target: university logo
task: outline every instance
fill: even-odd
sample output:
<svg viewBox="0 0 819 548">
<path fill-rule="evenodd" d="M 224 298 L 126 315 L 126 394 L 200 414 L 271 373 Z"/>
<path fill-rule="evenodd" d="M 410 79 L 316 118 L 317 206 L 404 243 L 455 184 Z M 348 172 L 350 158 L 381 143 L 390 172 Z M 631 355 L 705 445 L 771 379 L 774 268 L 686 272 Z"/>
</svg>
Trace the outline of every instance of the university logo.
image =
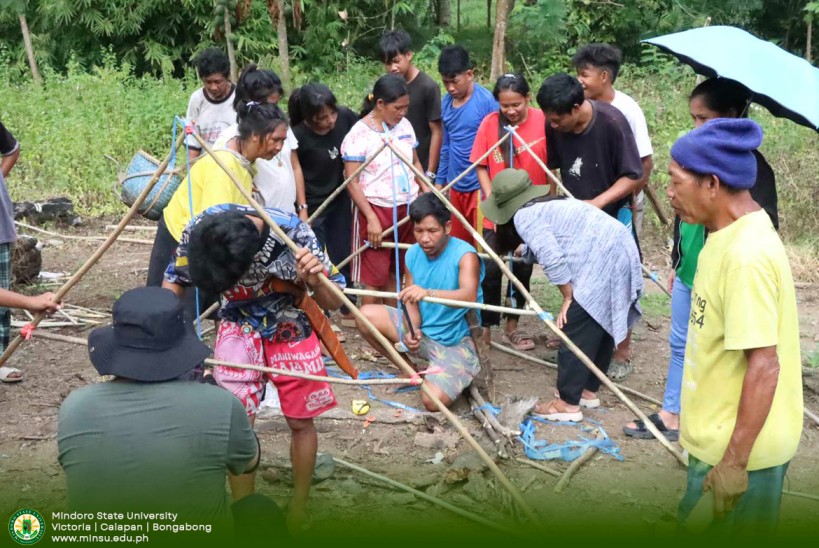
<svg viewBox="0 0 819 548">
<path fill-rule="evenodd" d="M 29 545 L 34 544 L 42 539 L 45 533 L 46 526 L 43 516 L 36 511 L 29 509 L 21 509 L 13 514 L 9 522 L 9 532 L 13 540 L 22 545 Z"/>
</svg>

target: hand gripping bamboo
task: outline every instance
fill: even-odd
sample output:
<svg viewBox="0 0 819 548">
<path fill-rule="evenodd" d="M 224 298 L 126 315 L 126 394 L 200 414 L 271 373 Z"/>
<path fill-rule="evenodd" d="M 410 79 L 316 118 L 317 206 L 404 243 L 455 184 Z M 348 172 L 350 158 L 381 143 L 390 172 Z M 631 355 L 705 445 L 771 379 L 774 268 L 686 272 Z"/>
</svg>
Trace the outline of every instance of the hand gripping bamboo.
<svg viewBox="0 0 819 548">
<path fill-rule="evenodd" d="M 461 422 L 423 382 L 420 388 L 434 404 L 447 418 L 497 477 L 499 481 L 507 490 L 534 526 L 538 527 L 540 522 L 534 512 L 518 491 L 509 481 L 491 458 L 471 435 Z M 345 295 L 342 290 L 328 279 L 324 274 L 320 273 L 318 277 L 321 283 L 345 304 L 359 321 L 366 326 L 376 339 L 385 349 L 393 361 L 408 375 L 415 374 L 414 370 L 395 349 L 394 347 Z M 198 134 L 194 133 L 194 137 L 203 149 L 209 154 L 231 179 L 238 189 L 262 220 L 269 225 L 271 229 L 281 241 L 285 243 L 292 252 L 297 252 L 299 248 L 267 213 L 264 209 L 241 184 L 236 177 L 218 156 L 213 155 L 210 147 Z"/>
<path fill-rule="evenodd" d="M 668 440 L 633 402 L 583 353 L 556 325 L 542 309 L 529 292 L 511 271 L 502 259 L 487 244 L 479 233 L 469 223 L 464 217 L 446 198 L 442 193 L 433 186 L 429 188 L 465 227 L 496 263 L 504 274 L 515 286 L 526 299 L 532 309 L 536 311 L 543 322 L 547 325 L 605 386 L 609 389 L 640 419 L 645 423 L 646 427 L 675 458 L 686 467 L 688 461 L 671 444 Z M 410 167 L 418 177 L 424 178 L 424 175 L 391 143 L 387 144 L 398 158 Z"/>
</svg>

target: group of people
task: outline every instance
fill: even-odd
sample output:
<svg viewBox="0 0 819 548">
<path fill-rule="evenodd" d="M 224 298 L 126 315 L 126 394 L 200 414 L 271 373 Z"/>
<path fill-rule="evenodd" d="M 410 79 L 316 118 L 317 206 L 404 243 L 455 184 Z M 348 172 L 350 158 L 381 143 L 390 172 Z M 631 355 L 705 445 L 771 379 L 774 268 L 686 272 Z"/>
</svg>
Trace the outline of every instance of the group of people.
<svg viewBox="0 0 819 548">
<path fill-rule="evenodd" d="M 474 235 L 478 233 L 495 252 L 510 257 L 513 273 L 527 289 L 536 262 L 564 297 L 555 318 L 558 328 L 603 372 L 621 380 L 629 373 L 630 332 L 639 319 L 643 282 L 638 234 L 642 221 L 642 193 L 654 165 L 645 117 L 634 99 L 613 88 L 621 63 L 619 50 L 603 43 L 581 48 L 573 58 L 578 78 L 561 72 L 544 80 L 532 107 L 529 83 L 521 74 L 502 74 L 491 92 L 476 82 L 468 52 L 461 45 L 443 48 L 437 65 L 446 96 L 432 79 L 412 64 L 412 41 L 404 31 L 386 31 L 379 42 L 386 73 L 376 81 L 359 114 L 339 105 L 328 87 L 314 82 L 295 90 L 288 101 L 289 120 L 277 105 L 285 93 L 276 73 L 250 65 L 232 85 L 226 56 L 211 49 L 200 55 L 196 66 L 204 85 L 191 96 L 187 117 L 213 152 L 205 155 L 195 140 L 187 144 L 196 162 L 162 214 L 150 260 L 148 287 L 127 292 L 114 308 L 114 326 L 92 334 L 91 359 L 100 372 L 123 378 L 116 388 L 97 385 L 76 391 L 64 402 L 60 422 L 60 459 L 77 493 L 93 492 L 88 483 L 104 457 L 84 451 L 76 417 L 96 416 L 102 401 L 128 393 L 129 416 L 151 408 L 166 388 L 139 389 L 143 381 L 176 381 L 192 372 L 220 386 L 229 399 L 203 386 L 216 405 L 196 418 L 224 425 L 217 440 L 236 500 L 252 496 L 258 452 L 250 433 L 268 380 L 275 385 L 291 435 L 294 493 L 287 520 L 294 531 L 308 523 L 307 502 L 319 438 L 313 420 L 337 404 L 329 383 L 221 365 L 206 376 L 199 367 L 207 352 L 181 334 L 207 305 L 221 299 L 214 356 L 219 361 L 327 376 L 322 353 L 338 347 L 338 334 L 323 328 L 324 313 L 342 306 L 337 292 L 353 282 L 373 291 L 396 291 L 396 299 L 360 298 L 361 312 L 411 363 L 418 357 L 433 364 L 424 378 L 435 398 L 450 406 L 482 369 L 475 344 L 487 342 L 501 315 L 483 311 L 481 341 L 473 340 L 466 310 L 427 301 L 428 297 L 500 305 L 503 281 L 499 265 L 480 259 Z M 696 127 L 673 146 L 668 195 L 676 213 L 670 366 L 662 411 L 649 417 L 669 438 L 678 435 L 690 458 L 688 490 L 679 511 L 685 517 L 706 488 L 715 492 L 719 510 L 741 523 L 775 524 L 784 471 L 796 450 L 801 429 L 801 383 L 794 289 L 777 226 L 774 175 L 758 151 L 762 130 L 745 116 L 751 95 L 738 84 L 716 78 L 697 86 L 689 101 Z M 558 344 L 558 376 L 554 393 L 537 404 L 534 412 L 551 421 L 582 421 L 584 408 L 600 407 L 600 381 L 565 344 Z M 504 317 L 503 340 L 520 351 L 534 348 L 533 338 L 520 330 L 516 314 Z M 266 213 L 299 248 L 295 254 L 247 201 L 237 184 L 264 206 Z M 134 436 L 157 436 L 163 421 L 153 415 Z M 356 321 L 363 336 L 377 351 L 388 354 L 364 322 Z M 104 432 L 115 428 L 116 416 L 108 416 L 92 441 L 105 445 Z M 147 371 L 175 356 L 186 364 L 160 373 Z M 149 301 L 165 311 L 163 322 L 153 322 L 143 306 Z M 526 302 L 509 283 L 506 294 L 510 307 L 522 308 Z M 625 426 L 627 436 L 652 437 L 640 421 Z M 140 353 L 157 356 L 119 369 L 112 365 Z M 189 402 L 180 397 L 167 412 L 179 414 Z M 121 455 L 124 465 L 151 446 Z M 449 192 L 446 203 L 430 191 L 430 185 Z M 437 410 L 432 397 L 422 395 L 426 409 Z M 100 501 L 91 496 L 73 501 L 87 506 Z M 386 242 L 413 244 L 406 250 L 382 245 Z M 324 203 L 349 178 L 346 190 Z M 452 216 L 453 209 L 467 220 L 468 227 Z M 181 449 L 167 458 L 185 458 Z"/>
</svg>

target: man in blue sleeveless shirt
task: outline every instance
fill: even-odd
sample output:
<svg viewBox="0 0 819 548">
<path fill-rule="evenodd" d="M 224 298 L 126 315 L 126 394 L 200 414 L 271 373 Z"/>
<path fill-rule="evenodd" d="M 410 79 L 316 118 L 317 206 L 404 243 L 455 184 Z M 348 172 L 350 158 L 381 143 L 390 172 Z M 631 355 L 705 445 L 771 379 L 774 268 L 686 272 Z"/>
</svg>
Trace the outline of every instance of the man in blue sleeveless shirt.
<svg viewBox="0 0 819 548">
<path fill-rule="evenodd" d="M 476 348 L 470 337 L 465 308 L 454 308 L 421 300 L 427 297 L 474 302 L 483 302 L 481 283 L 484 276 L 484 266 L 473 246 L 450 235 L 452 228 L 451 214 L 437 197 L 431 194 L 422 194 L 410 207 L 409 215 L 413 222 L 416 242 L 406 254 L 406 284 L 399 297 L 407 311 L 412 328 L 397 309 L 384 305 L 364 305 L 361 310 L 386 338 L 396 344 L 400 339 L 410 353 L 428 361 L 432 369 L 424 378 L 435 394 L 447 407 L 468 387 L 480 369 Z M 359 321 L 359 329 L 367 341 L 383 354 L 387 355 L 384 349 Z M 438 410 L 426 394 L 422 394 L 422 400 L 427 410 Z"/>
</svg>

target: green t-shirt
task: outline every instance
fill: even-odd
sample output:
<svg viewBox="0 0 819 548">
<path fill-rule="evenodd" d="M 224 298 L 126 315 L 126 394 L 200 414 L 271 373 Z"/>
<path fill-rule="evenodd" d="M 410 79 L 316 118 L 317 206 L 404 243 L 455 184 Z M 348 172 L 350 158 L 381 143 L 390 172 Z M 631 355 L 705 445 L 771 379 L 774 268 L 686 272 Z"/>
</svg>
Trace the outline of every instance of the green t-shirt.
<svg viewBox="0 0 819 548">
<path fill-rule="evenodd" d="M 699 254 L 704 245 L 705 239 L 705 229 L 703 225 L 694 225 L 682 222 L 680 224 L 680 243 L 679 241 L 681 259 L 679 264 L 676 269 L 677 274 L 682 281 L 688 288 L 692 288 L 697 267 Z"/>
<path fill-rule="evenodd" d="M 239 400 L 230 393 L 215 386 L 183 381 L 149 383 L 115 380 L 83 387 L 71 393 L 60 407 L 58 434 L 59 461 L 67 477 L 69 505 L 72 511 L 116 511 L 172 512 L 181 514 L 177 521 L 218 524 L 229 522 L 226 471 L 241 475 L 256 455 L 257 444 L 244 409 Z"/>
</svg>

